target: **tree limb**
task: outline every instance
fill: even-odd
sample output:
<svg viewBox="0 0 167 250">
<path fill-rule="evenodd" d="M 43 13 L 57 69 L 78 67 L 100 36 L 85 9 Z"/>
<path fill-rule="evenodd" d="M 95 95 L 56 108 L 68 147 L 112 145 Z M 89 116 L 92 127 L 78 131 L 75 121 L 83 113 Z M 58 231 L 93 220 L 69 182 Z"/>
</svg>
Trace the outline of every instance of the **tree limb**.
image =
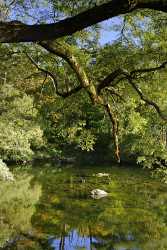
<svg viewBox="0 0 167 250">
<path fill-rule="evenodd" d="M 149 68 L 137 69 L 130 72 L 130 76 L 133 77 L 137 74 L 148 73 L 156 71 L 158 71 L 165 68 L 167 65 L 167 61 L 163 62 L 160 66 Z"/>
<path fill-rule="evenodd" d="M 106 20 L 110 18 L 131 12 L 138 9 L 149 9 L 162 11 L 167 13 L 167 1 L 161 0 L 113 0 L 103 4 L 102 5 L 96 6 L 81 13 L 75 16 L 62 20 L 58 22 L 49 24 L 31 25 L 22 24 L 17 23 L 17 25 L 11 22 L 5 23 L 7 22 L 0 22 L 0 43 L 29 42 L 35 42 L 47 40 L 53 40 L 64 36 L 71 35 L 76 32 L 102 21 Z"/>
<path fill-rule="evenodd" d="M 140 74 L 153 72 L 161 70 L 165 68 L 167 64 L 167 60 L 160 65 L 156 67 L 139 69 L 134 70 L 129 73 L 126 71 L 122 69 L 119 69 L 114 71 L 105 78 L 100 83 L 97 87 L 97 90 L 100 95 L 101 90 L 110 86 L 114 87 L 113 86 L 113 82 L 117 77 L 122 76 L 122 78 L 118 79 L 118 83 L 119 81 L 120 80 L 125 80 L 127 79 L 130 84 L 144 102 L 149 105 L 154 107 L 154 108 L 161 118 L 161 119 L 166 120 L 167 120 L 167 116 L 165 116 L 158 105 L 153 101 L 147 98 L 143 93 L 139 87 L 135 84 L 134 79 L 136 75 L 136 74 Z"/>
<path fill-rule="evenodd" d="M 112 132 L 114 144 L 115 150 L 115 155 L 118 163 L 120 163 L 120 151 L 119 146 L 118 131 L 118 125 L 117 118 L 114 113 L 112 109 L 110 104 L 108 103 L 104 105 L 104 107 L 110 119 L 112 126 Z"/>
<path fill-rule="evenodd" d="M 27 56 L 31 62 L 31 63 L 35 65 L 38 70 L 44 73 L 46 74 L 44 75 L 49 75 L 52 80 L 55 91 L 57 95 L 62 97 L 65 98 L 70 96 L 75 93 L 76 93 L 82 89 L 82 86 L 80 85 L 67 92 L 60 92 L 58 89 L 58 84 L 56 76 L 51 72 L 47 70 L 40 67 L 39 66 L 31 56 L 26 53 Z"/>
<path fill-rule="evenodd" d="M 98 94 L 100 94 L 101 90 L 107 87 L 112 86 L 112 87 L 118 83 L 122 80 L 127 78 L 128 74 L 131 78 L 135 78 L 137 74 L 141 74 L 150 73 L 156 71 L 158 71 L 164 69 L 167 65 L 167 61 L 164 62 L 156 67 L 146 68 L 140 69 L 136 69 L 132 71 L 129 73 L 125 70 L 120 68 L 115 70 L 112 72 L 107 76 L 98 84 L 97 89 Z M 117 82 L 113 82 L 119 77 L 121 77 Z"/>
<path fill-rule="evenodd" d="M 140 97 L 141 99 L 142 100 L 147 104 L 150 106 L 154 107 L 154 108 L 158 114 L 161 118 L 162 119 L 166 121 L 167 121 L 167 116 L 165 116 L 158 105 L 153 101 L 149 99 L 143 94 L 142 90 L 138 87 L 136 83 L 135 84 L 133 80 L 130 76 L 128 77 L 127 78 L 130 84 Z"/>
<path fill-rule="evenodd" d="M 112 85 L 110 84 L 113 83 L 113 82 L 117 77 L 122 75 L 123 74 L 124 76 L 124 71 L 122 69 L 118 69 L 112 72 L 99 83 L 97 87 L 97 93 L 100 94 L 101 90 Z"/>
<path fill-rule="evenodd" d="M 84 88 L 85 88 L 93 103 L 98 103 L 98 102 L 102 101 L 97 93 L 95 85 L 90 81 L 83 67 L 81 66 L 76 57 L 75 57 L 70 45 L 66 43 L 61 41 L 62 42 L 53 41 L 55 42 L 40 42 L 39 44 L 48 51 L 53 54 L 60 57 L 66 61 L 72 69 L 77 77 L 83 89 Z"/>
<path fill-rule="evenodd" d="M 42 42 L 39 44 L 50 52 L 62 58 L 68 63 L 75 73 L 82 87 L 85 89 L 89 96 L 93 104 L 98 104 L 102 106 L 104 108 L 108 115 L 112 125 L 112 132 L 115 150 L 115 155 L 117 160 L 120 164 L 120 153 L 119 149 L 118 130 L 118 125 L 117 118 L 114 113 L 110 105 L 111 104 L 106 103 L 103 97 L 99 95 L 97 90 L 94 84 L 91 82 L 89 80 L 86 73 L 79 63 L 77 59 L 73 54 L 73 51 L 71 51 L 70 45 L 61 42 L 61 44 L 57 42 L 52 43 L 50 42 Z M 106 82 L 108 81 L 107 79 Z"/>
</svg>

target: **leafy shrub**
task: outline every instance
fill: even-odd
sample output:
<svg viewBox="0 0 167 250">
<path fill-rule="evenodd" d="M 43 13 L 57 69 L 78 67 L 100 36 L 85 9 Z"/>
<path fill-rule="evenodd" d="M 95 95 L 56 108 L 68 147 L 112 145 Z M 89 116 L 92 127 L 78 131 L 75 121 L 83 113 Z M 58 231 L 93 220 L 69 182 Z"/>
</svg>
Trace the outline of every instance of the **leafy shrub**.
<svg viewBox="0 0 167 250">
<path fill-rule="evenodd" d="M 13 181 L 14 179 L 13 175 L 9 170 L 5 163 L 0 159 L 0 180 L 6 180 Z"/>
</svg>

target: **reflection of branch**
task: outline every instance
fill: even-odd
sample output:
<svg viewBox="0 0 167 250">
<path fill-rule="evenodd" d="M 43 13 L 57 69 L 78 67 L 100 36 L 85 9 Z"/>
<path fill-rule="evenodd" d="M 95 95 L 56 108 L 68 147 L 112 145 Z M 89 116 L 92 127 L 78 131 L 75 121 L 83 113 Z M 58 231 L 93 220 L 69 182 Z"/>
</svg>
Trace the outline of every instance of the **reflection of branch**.
<svg viewBox="0 0 167 250">
<path fill-rule="evenodd" d="M 20 54 L 22 52 L 18 51 L 16 52 L 10 52 L 5 54 L 1 54 L 0 57 L 1 59 L 2 57 L 4 61 L 4 58 L 6 60 L 11 59 L 12 56 L 16 54 Z"/>
<path fill-rule="evenodd" d="M 44 87 L 45 83 L 47 79 L 48 74 L 46 72 L 45 77 L 43 81 L 41 91 L 40 96 L 42 96 L 42 94 Z"/>
<path fill-rule="evenodd" d="M 12 0 L 9 4 L 8 6 L 10 6 L 16 3 L 16 0 Z"/>
<path fill-rule="evenodd" d="M 39 66 L 31 56 L 26 53 L 26 54 L 29 59 L 36 67 L 39 71 L 41 71 L 45 73 L 45 75 L 49 75 L 52 80 L 53 84 L 56 94 L 64 98 L 68 97 L 82 89 L 82 87 L 80 85 L 67 92 L 59 92 L 58 88 L 58 84 L 56 76 L 51 72 L 47 70 L 40 67 Z"/>
<path fill-rule="evenodd" d="M 24 80 L 27 80 L 33 77 L 37 77 L 35 76 L 39 77 L 37 76 L 43 76 L 43 72 L 37 72 L 33 73 L 24 78 Z"/>
</svg>

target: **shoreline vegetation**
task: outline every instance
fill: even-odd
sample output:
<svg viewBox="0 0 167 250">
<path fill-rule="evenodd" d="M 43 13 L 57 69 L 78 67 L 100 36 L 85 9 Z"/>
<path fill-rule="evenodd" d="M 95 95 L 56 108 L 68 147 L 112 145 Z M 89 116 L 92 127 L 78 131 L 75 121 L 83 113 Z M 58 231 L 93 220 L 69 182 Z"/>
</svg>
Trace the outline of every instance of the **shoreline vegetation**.
<svg viewBox="0 0 167 250">
<path fill-rule="evenodd" d="M 166 182 L 167 178 L 167 91 L 166 84 L 167 78 L 166 69 L 167 65 L 166 32 L 166 5 L 164 1 L 142 2 L 128 1 L 116 0 L 112 1 L 106 0 L 95 1 L 51 0 L 50 2 L 33 0 L 33 5 L 26 1 L 14 1 L 0 4 L 0 55 L 1 60 L 0 71 L 0 159 L 9 165 L 15 162 L 19 164 L 25 164 L 46 159 L 53 159 L 57 165 L 75 163 L 75 158 L 77 164 L 106 164 L 114 162 L 132 164 L 146 168 Z M 59 36 L 54 35 L 58 30 L 54 30 L 49 34 L 55 36 L 56 40 L 43 40 L 47 29 L 56 29 L 60 24 L 61 28 Z M 110 17 L 116 17 L 115 21 L 110 19 L 105 23 L 98 23 L 98 21 L 107 19 Z M 70 33 L 66 37 L 67 27 L 71 21 Z M 42 29 L 42 39 L 38 35 Z M 106 6 L 113 6 L 109 11 Z M 102 36 L 107 40 L 102 42 Z M 29 38 L 30 30 L 33 32 Z M 107 27 L 107 31 L 103 30 Z"/>
</svg>

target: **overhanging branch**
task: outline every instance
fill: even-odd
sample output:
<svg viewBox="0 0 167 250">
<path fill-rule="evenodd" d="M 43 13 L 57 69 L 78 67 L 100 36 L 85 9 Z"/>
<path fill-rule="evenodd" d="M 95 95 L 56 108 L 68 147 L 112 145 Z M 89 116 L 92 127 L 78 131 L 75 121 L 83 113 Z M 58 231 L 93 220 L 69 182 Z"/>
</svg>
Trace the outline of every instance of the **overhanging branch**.
<svg viewBox="0 0 167 250">
<path fill-rule="evenodd" d="M 130 72 L 131 77 L 135 77 L 136 74 L 150 73 L 156 71 L 158 71 L 162 69 L 166 69 L 165 68 L 167 65 L 167 61 L 163 62 L 160 66 L 149 68 L 137 69 Z"/>
<path fill-rule="evenodd" d="M 134 70 L 129 73 L 126 71 L 122 69 L 119 69 L 114 71 L 101 81 L 97 87 L 97 90 L 99 94 L 102 90 L 111 86 L 113 87 L 113 86 L 118 77 L 120 77 L 117 82 L 119 82 L 119 80 L 128 80 L 128 81 L 132 87 L 137 93 L 141 99 L 142 100 L 147 104 L 153 107 L 161 118 L 162 119 L 166 121 L 167 121 L 167 116 L 163 114 L 163 112 L 160 108 L 156 103 L 145 96 L 142 91 L 137 85 L 134 81 L 135 78 L 137 74 L 142 74 L 154 72 L 159 71 L 165 68 L 167 64 L 167 60 L 160 65 L 156 67 L 147 68 L 139 69 Z"/>
<path fill-rule="evenodd" d="M 62 97 L 65 98 L 70 96 L 75 93 L 76 93 L 82 89 L 82 86 L 80 85 L 74 88 L 67 92 L 60 92 L 58 89 L 58 84 L 56 76 L 51 72 L 47 70 L 40 67 L 39 66 L 35 61 L 30 55 L 26 54 L 29 59 L 31 62 L 31 63 L 35 65 L 38 70 L 44 73 L 46 74 L 44 75 L 49 75 L 53 83 L 54 88 L 57 95 Z"/>
<path fill-rule="evenodd" d="M 119 81 L 126 79 L 128 75 L 132 78 L 134 78 L 137 76 L 135 75 L 141 74 L 150 73 L 162 70 L 163 68 L 164 70 L 167 65 L 167 61 L 164 61 L 163 63 L 156 67 L 146 68 L 140 69 L 136 69 L 132 71 L 129 74 L 129 72 L 125 70 L 120 68 L 115 70 L 112 72 L 107 76 L 98 84 L 97 89 L 98 94 L 100 94 L 101 90 L 107 87 L 112 86 L 112 87 L 119 83 Z M 116 82 L 114 81 L 117 80 Z M 119 77 L 121 78 L 118 78 Z"/>
<path fill-rule="evenodd" d="M 118 69 L 112 72 L 99 83 L 97 87 L 97 93 L 100 94 L 101 90 L 105 88 L 110 86 L 117 77 L 122 75 L 123 74 L 124 76 L 124 71 L 122 69 Z"/>
<path fill-rule="evenodd" d="M 130 76 L 126 78 L 128 79 L 126 80 L 128 80 L 130 84 L 140 97 L 141 99 L 142 100 L 147 104 L 150 106 L 151 106 L 155 109 L 158 114 L 163 120 L 167 121 L 167 116 L 164 115 L 160 108 L 156 103 L 145 96 L 142 91 L 133 80 Z"/>
<path fill-rule="evenodd" d="M 167 1 L 161 0 L 113 0 L 106 3 L 87 10 L 77 15 L 63 20 L 56 23 L 35 25 L 30 25 L 22 24 L 18 22 L 14 23 L 15 22 L 7 22 L 9 23 L 1 22 L 0 25 L 0 42 L 3 43 L 26 42 L 35 42 L 47 40 L 53 40 L 64 36 L 71 35 L 76 32 L 102 21 L 106 20 L 113 17 L 128 13 L 134 10 L 141 9 L 150 9 L 162 11 L 167 13 Z"/>
</svg>

